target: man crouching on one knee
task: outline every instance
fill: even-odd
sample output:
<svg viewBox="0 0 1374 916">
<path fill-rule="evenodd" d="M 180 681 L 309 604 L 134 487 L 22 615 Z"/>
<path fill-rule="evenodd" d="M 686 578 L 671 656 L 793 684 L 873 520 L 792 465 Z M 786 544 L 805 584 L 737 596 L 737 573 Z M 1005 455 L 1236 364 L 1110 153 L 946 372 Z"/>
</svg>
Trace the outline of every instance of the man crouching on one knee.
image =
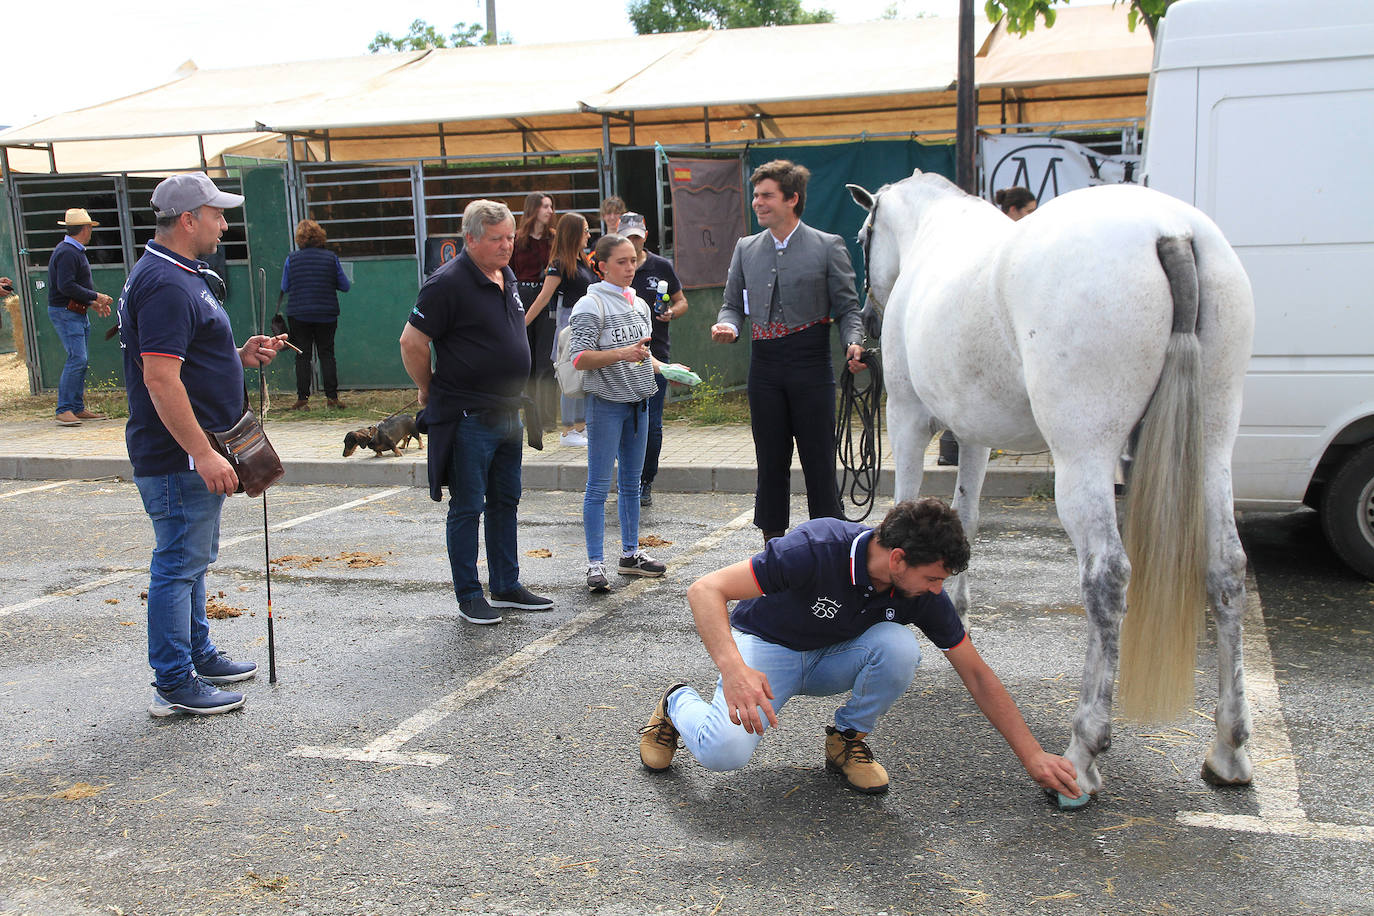
<svg viewBox="0 0 1374 916">
<path fill-rule="evenodd" d="M 874 794 L 888 790 L 888 776 L 863 740 L 911 683 L 921 656 L 915 633 L 904 625 L 915 624 L 946 656 L 989 721 L 999 730 L 1036 784 L 1071 798 L 1081 795 L 1072 763 L 1042 750 L 999 678 L 978 654 L 942 587 L 945 579 L 966 569 L 971 551 L 956 513 L 937 499 L 924 499 L 896 504 L 876 529 L 832 518 L 813 519 L 767 544 L 762 554 L 703 576 L 688 589 L 688 598 L 702 642 L 720 671 L 714 700 L 708 704 L 693 688 L 679 682 L 668 688 L 641 734 L 640 753 L 645 768 L 656 772 L 668 769 L 679 739 L 708 770 L 731 770 L 745 766 L 767 727 L 776 727 L 785 702 L 795 695 L 825 696 L 851 693 L 825 731 L 825 766 L 858 792 Z M 728 601 L 740 602 L 730 613 Z"/>
</svg>

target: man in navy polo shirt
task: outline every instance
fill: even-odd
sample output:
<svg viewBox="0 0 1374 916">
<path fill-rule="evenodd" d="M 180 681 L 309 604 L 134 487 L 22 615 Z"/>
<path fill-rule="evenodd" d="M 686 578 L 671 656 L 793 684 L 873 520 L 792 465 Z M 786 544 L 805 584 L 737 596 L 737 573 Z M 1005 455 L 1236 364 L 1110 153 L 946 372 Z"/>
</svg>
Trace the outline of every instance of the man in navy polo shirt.
<svg viewBox="0 0 1374 916">
<path fill-rule="evenodd" d="M 644 248 L 647 231 L 645 219 L 641 214 L 626 211 L 619 219 L 619 233 L 632 241 L 636 251 L 637 267 L 632 286 L 636 292 L 652 309 L 654 320 L 652 324 L 650 350 L 656 362 L 667 364 L 671 361 L 669 323 L 687 313 L 689 305 L 671 261 Z M 661 373 L 655 373 L 657 393 L 650 398 L 648 410 L 649 429 L 644 464 L 641 474 L 640 501 L 644 508 L 653 504 L 652 487 L 658 470 L 663 440 L 662 420 L 668 382 Z"/>
<path fill-rule="evenodd" d="M 705 768 L 730 771 L 746 764 L 768 726 L 776 727 L 784 703 L 795 695 L 825 696 L 852 693 L 826 729 L 826 769 L 842 775 L 851 789 L 870 794 L 888 791 L 888 776 L 863 739 L 909 686 L 921 656 L 915 634 L 905 625 L 914 624 L 944 653 L 989 721 L 998 729 L 1032 778 L 1041 786 L 1072 798 L 1080 796 L 1073 764 L 1040 748 L 1003 684 L 977 653 L 942 587 L 945 579 L 966 569 L 970 552 L 958 515 L 937 499 L 897 503 L 876 529 L 831 518 L 812 520 L 767 543 L 762 554 L 699 578 L 687 593 L 700 636 L 721 673 L 711 704 L 685 683 L 669 686 L 641 734 L 640 753 L 644 767 L 656 772 L 668 769 L 679 738 Z M 726 605 L 731 600 L 740 601 L 731 614 Z"/>
<path fill-rule="evenodd" d="M 508 265 L 514 246 L 514 217 L 503 203 L 476 199 L 466 207 L 463 216 L 464 251 L 432 273 L 423 284 L 399 342 L 404 366 L 418 388 L 418 400 L 429 435 L 428 468 L 431 497 L 440 502 L 445 484 L 451 490 L 445 537 L 460 617 L 474 624 L 496 624 L 503 620 L 496 607 L 546 611 L 554 604 L 520 584 L 517 548 L 517 509 L 521 493 L 522 426 L 519 414 L 521 396 L 529 374 L 531 356 L 515 277 Z M 485 598 L 477 572 L 479 519 L 484 518 L 491 601 Z M 436 356 L 431 369 L 431 346 Z"/>
<path fill-rule="evenodd" d="M 253 678 L 257 665 L 233 660 L 211 642 L 206 614 L 206 570 L 217 556 L 220 516 L 225 497 L 237 490 L 238 480 L 231 464 L 211 447 L 205 430 L 226 431 L 240 419 L 244 405 L 244 368 L 266 366 L 283 346 L 282 339 L 256 335 L 236 349 L 230 321 L 222 305 L 223 284 L 202 259 L 214 252 L 225 229 L 224 208 L 241 206 L 244 197 L 220 191 L 203 172 L 168 177 L 153 190 L 156 232 L 125 283 L 118 307 L 129 411 L 125 438 L 137 486 L 156 533 L 147 599 L 149 659 L 156 676 L 150 714 L 161 717 L 180 712 L 202 715 L 226 712 L 244 705 L 244 695 L 215 686 Z"/>
</svg>

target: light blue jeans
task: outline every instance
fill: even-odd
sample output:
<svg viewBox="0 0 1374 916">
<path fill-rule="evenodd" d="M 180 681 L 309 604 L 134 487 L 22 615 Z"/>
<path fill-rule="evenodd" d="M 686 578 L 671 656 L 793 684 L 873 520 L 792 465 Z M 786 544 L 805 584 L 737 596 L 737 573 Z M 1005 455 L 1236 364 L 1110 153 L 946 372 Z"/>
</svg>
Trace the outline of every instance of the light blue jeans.
<svg viewBox="0 0 1374 916">
<path fill-rule="evenodd" d="M 76 413 L 84 410 L 84 387 L 88 366 L 88 350 L 89 320 L 86 315 L 79 315 L 67 309 L 49 306 L 48 310 L 50 318 L 65 351 L 67 358 L 59 378 L 56 414 L 69 411 Z"/>
<path fill-rule="evenodd" d="M 210 639 L 206 608 L 206 568 L 217 559 L 221 512 L 225 496 L 211 493 L 197 471 L 187 471 L 164 475 L 133 477 L 155 532 L 155 545 L 151 560 L 147 607 L 149 662 L 155 673 L 158 688 L 173 689 L 193 673 L 195 663 L 213 658 L 217 651 Z"/>
<path fill-rule="evenodd" d="M 733 637 L 746 665 L 765 674 L 774 695 L 771 705 L 780 719 L 784 704 L 793 696 L 829 696 L 852 691 L 849 701 L 837 709 L 834 719 L 836 729 L 868 733 L 909 686 L 922 656 L 914 632 L 902 624 L 884 621 L 876 624 L 856 638 L 816 650 L 801 652 L 734 630 Z M 762 737 L 732 723 L 719 676 L 714 699 L 709 705 L 692 687 L 675 690 L 668 699 L 667 712 L 688 750 L 707 769 L 724 772 L 745 766 Z"/>
<path fill-rule="evenodd" d="M 585 540 L 589 564 L 604 562 L 604 508 L 618 460 L 618 513 L 623 554 L 638 551 L 640 511 L 640 480 L 648 437 L 647 405 L 645 401 L 626 403 L 610 401 L 588 394 L 587 399 L 588 472 L 583 509 Z"/>
</svg>

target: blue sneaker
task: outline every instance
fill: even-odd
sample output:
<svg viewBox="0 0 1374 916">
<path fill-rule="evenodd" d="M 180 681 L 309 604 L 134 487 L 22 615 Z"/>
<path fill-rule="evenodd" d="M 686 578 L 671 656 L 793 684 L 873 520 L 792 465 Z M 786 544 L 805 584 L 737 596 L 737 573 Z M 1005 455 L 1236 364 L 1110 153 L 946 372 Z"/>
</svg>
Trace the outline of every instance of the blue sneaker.
<svg viewBox="0 0 1374 916">
<path fill-rule="evenodd" d="M 193 675 L 174 688 L 155 688 L 155 694 L 148 712 L 155 717 L 165 717 L 180 712 L 195 715 L 210 715 L 228 712 L 243 706 L 247 700 L 241 693 L 224 691 L 204 682 L 201 678 Z"/>
<path fill-rule="evenodd" d="M 216 685 L 237 682 L 253 678 L 258 670 L 254 662 L 241 662 L 235 661 L 225 653 L 218 652 L 215 656 L 195 666 L 197 675 L 207 683 Z"/>
</svg>

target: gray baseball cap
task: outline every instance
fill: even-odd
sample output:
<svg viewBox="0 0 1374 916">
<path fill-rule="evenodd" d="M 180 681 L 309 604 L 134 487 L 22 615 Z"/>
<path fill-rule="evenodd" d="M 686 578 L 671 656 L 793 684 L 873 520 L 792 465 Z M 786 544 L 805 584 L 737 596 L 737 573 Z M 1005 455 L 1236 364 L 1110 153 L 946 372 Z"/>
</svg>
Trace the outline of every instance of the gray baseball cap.
<svg viewBox="0 0 1374 916">
<path fill-rule="evenodd" d="M 633 212 L 626 212 L 621 216 L 618 228 L 618 234 L 627 238 L 633 235 L 637 235 L 642 238 L 647 238 L 647 230 L 644 216 Z"/>
<path fill-rule="evenodd" d="M 241 206 L 246 199 L 241 195 L 221 191 L 203 171 L 175 175 L 164 180 L 156 186 L 152 194 L 151 201 L 156 217 L 161 218 L 176 216 L 205 205 L 226 209 Z"/>
</svg>

